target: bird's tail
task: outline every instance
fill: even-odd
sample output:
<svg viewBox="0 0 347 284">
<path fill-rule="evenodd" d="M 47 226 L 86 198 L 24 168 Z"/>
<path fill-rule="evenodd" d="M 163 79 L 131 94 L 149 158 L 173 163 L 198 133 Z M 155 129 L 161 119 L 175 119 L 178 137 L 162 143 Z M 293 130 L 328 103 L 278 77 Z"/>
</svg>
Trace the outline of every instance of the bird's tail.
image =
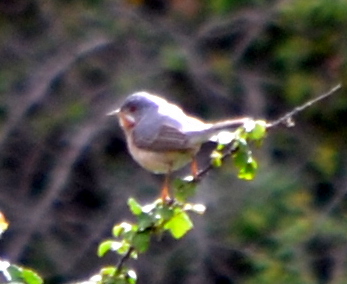
<svg viewBox="0 0 347 284">
<path fill-rule="evenodd" d="M 208 132 L 212 135 L 224 130 L 232 130 L 237 128 L 243 125 L 248 121 L 251 119 L 248 117 L 243 117 L 234 119 L 220 121 L 218 122 L 212 123 L 210 128 L 207 129 Z"/>
<path fill-rule="evenodd" d="M 220 121 L 208 124 L 207 125 L 206 129 L 202 131 L 198 131 L 191 136 L 191 141 L 189 141 L 193 143 L 197 142 L 208 141 L 208 140 L 215 141 L 217 140 L 216 136 L 223 131 L 230 131 L 234 130 L 243 125 L 248 121 L 251 119 L 248 117 L 242 117 L 240 118 Z"/>
</svg>

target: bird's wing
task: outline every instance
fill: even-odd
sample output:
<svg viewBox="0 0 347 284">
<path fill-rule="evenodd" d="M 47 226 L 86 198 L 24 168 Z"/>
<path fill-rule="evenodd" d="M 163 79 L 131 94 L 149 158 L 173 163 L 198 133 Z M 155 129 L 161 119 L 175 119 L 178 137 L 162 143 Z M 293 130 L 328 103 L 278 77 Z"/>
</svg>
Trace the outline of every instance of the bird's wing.
<svg viewBox="0 0 347 284">
<path fill-rule="evenodd" d="M 190 145 L 188 137 L 181 129 L 182 129 L 181 125 L 177 121 L 173 121 L 164 117 L 159 117 L 160 121 L 150 121 L 144 120 L 138 124 L 133 131 L 133 143 L 138 147 L 143 149 L 147 149 L 155 151 L 168 151 L 183 150 L 192 149 L 192 145 Z"/>
</svg>

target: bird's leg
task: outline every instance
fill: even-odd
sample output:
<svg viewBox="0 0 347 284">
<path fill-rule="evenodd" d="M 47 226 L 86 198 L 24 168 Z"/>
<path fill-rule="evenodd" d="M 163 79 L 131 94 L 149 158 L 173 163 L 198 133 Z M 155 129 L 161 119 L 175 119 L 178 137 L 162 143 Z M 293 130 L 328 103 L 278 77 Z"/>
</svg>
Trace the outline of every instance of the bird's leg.
<svg viewBox="0 0 347 284">
<path fill-rule="evenodd" d="M 195 155 L 192 160 L 191 167 L 191 172 L 194 180 L 196 180 L 198 178 L 199 168 L 198 170 L 198 165 Z"/>
<path fill-rule="evenodd" d="M 165 176 L 164 184 L 161 191 L 161 197 L 164 203 L 170 200 L 169 188 L 169 184 L 171 175 L 171 166 L 170 166 L 168 171 L 166 175 Z"/>
</svg>

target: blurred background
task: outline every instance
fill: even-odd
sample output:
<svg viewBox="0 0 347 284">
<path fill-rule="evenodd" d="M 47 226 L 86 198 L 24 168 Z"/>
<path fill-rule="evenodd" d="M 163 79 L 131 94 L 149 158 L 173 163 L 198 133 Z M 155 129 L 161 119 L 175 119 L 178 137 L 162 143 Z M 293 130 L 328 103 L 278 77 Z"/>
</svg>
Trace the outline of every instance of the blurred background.
<svg viewBox="0 0 347 284">
<path fill-rule="evenodd" d="M 103 265 L 116 263 L 117 257 L 110 254 L 101 260 L 95 255 L 99 242 L 111 236 L 112 224 L 132 219 L 125 202 L 131 195 L 142 203 L 151 202 L 157 197 L 163 179 L 140 168 L 129 156 L 122 133 L 116 120 L 104 115 L 117 106 L 126 95 L 141 90 L 152 91 L 178 103 L 189 113 L 211 120 L 243 115 L 272 120 L 306 101 L 325 92 L 338 83 L 346 84 L 347 24 L 347 0 L 215 0 L 211 1 L 195 0 L 1 0 L 0 7 L 0 208 L 11 224 L 0 243 L 0 257 L 36 270 L 50 283 L 61 283 L 88 278 Z M 347 283 L 347 100 L 344 86 L 340 92 L 297 115 L 295 128 L 279 127 L 271 131 L 262 147 L 253 149 L 260 166 L 258 175 L 252 183 L 238 180 L 231 162 L 226 162 L 222 168 L 211 172 L 200 184 L 198 194 L 192 201 L 204 203 L 208 207 L 205 216 L 194 216 L 195 229 L 179 242 L 166 235 L 160 242 L 154 240 L 149 252 L 131 264 L 138 273 L 139 283 L 216 283 L 220 284 L 235 283 Z M 202 165 L 208 154 L 208 144 L 201 155 Z M 183 176 L 187 170 L 183 170 L 177 176 Z"/>
</svg>

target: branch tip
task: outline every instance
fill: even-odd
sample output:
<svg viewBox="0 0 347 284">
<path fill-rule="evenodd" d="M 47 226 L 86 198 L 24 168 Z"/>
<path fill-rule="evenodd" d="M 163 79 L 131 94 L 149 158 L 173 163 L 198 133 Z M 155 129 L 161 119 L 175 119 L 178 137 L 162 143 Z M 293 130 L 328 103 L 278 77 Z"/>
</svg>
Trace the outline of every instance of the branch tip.
<svg viewBox="0 0 347 284">
<path fill-rule="evenodd" d="M 332 88 L 327 92 L 311 100 L 310 100 L 303 104 L 294 108 L 294 109 L 276 120 L 271 122 L 267 124 L 267 128 L 275 127 L 276 126 L 280 124 L 284 124 L 285 126 L 290 127 L 294 126 L 294 123 L 292 117 L 298 113 L 301 112 L 312 105 L 334 94 L 343 87 L 341 83 Z"/>
</svg>

